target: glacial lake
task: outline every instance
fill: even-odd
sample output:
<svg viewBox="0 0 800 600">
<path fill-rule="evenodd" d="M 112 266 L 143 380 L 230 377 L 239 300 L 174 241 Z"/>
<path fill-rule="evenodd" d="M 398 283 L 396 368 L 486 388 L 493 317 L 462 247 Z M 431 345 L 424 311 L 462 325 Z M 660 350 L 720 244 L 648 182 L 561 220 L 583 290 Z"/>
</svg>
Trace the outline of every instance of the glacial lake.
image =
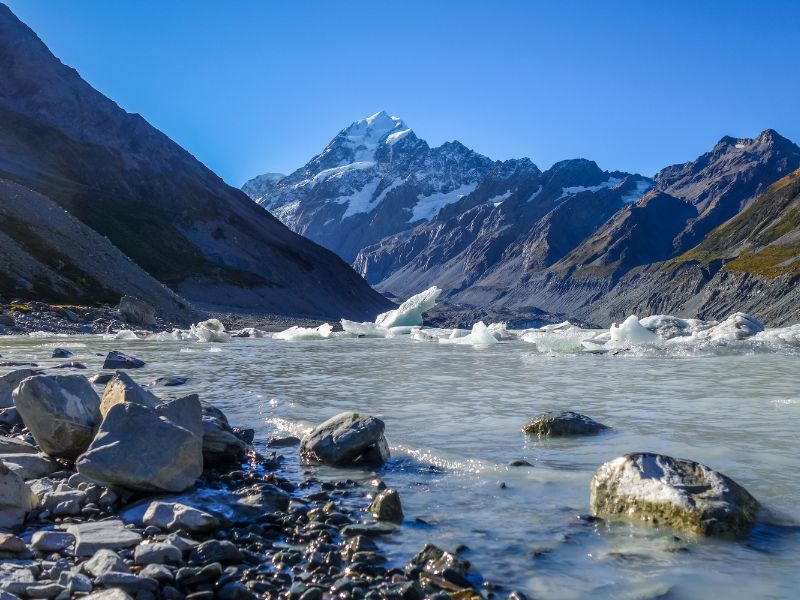
<svg viewBox="0 0 800 600">
<path fill-rule="evenodd" d="M 516 588 L 536 598 L 676 598 L 723 597 L 727 599 L 796 598 L 800 560 L 800 346 L 737 342 L 683 352 L 555 353 L 515 339 L 483 348 L 415 341 L 406 336 L 389 339 L 338 338 L 306 341 L 236 338 L 227 343 L 147 339 L 114 341 L 100 336 L 0 337 L 2 360 L 33 361 L 45 368 L 64 361 L 50 358 L 54 346 L 67 347 L 90 368 L 82 374 L 98 373 L 106 352 L 115 348 L 147 361 L 147 367 L 129 372 L 142 384 L 164 375 L 188 375 L 187 386 L 157 390 L 171 394 L 196 392 L 225 411 L 233 425 L 256 428 L 257 449 L 266 453 L 265 442 L 272 435 L 298 434 L 341 411 L 352 410 L 381 416 L 394 457 L 377 472 L 300 466 L 296 448 L 281 449 L 289 477 L 299 480 L 308 469 L 321 478 L 370 480 L 377 476 L 400 492 L 407 520 L 398 533 L 379 541 L 395 565 L 401 566 L 428 541 L 451 550 L 465 544 L 463 554 L 483 578 L 502 587 L 498 599 Z M 589 479 L 603 462 L 632 451 L 652 451 L 699 461 L 742 483 L 764 506 L 766 515 L 746 540 L 696 540 L 670 531 L 589 520 Z M 537 413 L 559 409 L 582 412 L 613 428 L 599 436 L 545 440 L 528 437 L 519 430 Z M 533 467 L 509 467 L 509 460 L 526 459 Z M 15 367 L 0 367 L 1 375 Z"/>
</svg>

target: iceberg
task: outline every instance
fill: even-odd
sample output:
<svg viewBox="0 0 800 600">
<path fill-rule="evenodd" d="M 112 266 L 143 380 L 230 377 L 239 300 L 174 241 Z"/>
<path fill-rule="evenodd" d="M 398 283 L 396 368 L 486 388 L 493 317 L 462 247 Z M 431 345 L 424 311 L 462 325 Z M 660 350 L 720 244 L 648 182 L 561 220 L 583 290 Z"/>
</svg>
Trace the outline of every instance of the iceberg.
<svg viewBox="0 0 800 600">
<path fill-rule="evenodd" d="M 359 337 L 384 338 L 389 336 L 389 330 L 386 328 L 371 322 L 357 322 L 341 319 L 341 324 L 344 331 L 349 334 Z"/>
<path fill-rule="evenodd" d="M 607 345 L 611 347 L 619 348 L 633 345 L 637 346 L 644 345 L 651 345 L 656 343 L 661 339 L 657 334 L 643 326 L 639 321 L 638 316 L 632 315 L 627 318 L 618 326 L 615 322 L 610 329 L 610 339 Z"/>
<path fill-rule="evenodd" d="M 226 332 L 223 324 L 217 319 L 210 319 L 190 326 L 189 334 L 195 337 L 198 341 L 205 342 L 229 342 L 231 338 L 230 334 Z"/>
<path fill-rule="evenodd" d="M 439 343 L 445 344 L 462 345 L 470 345 L 478 347 L 483 347 L 496 344 L 499 342 L 486 325 L 481 321 L 474 324 L 471 332 L 465 336 L 445 338 L 439 338 Z M 453 333 L 454 334 L 460 330 L 454 330 Z"/>
<path fill-rule="evenodd" d="M 430 310 L 436 305 L 436 301 L 442 291 L 439 287 L 434 286 L 408 299 L 404 302 L 398 308 L 378 315 L 374 323 L 387 329 L 400 326 L 406 326 L 411 327 L 423 325 L 422 315 L 426 312 Z"/>
<path fill-rule="evenodd" d="M 699 339 L 715 341 L 729 341 L 742 340 L 753 336 L 764 331 L 763 325 L 750 315 L 738 311 L 723 321 L 703 331 L 698 332 L 695 336 Z"/>
<path fill-rule="evenodd" d="M 285 330 L 272 335 L 273 339 L 289 341 L 323 340 L 331 338 L 333 333 L 333 326 L 327 323 L 315 328 L 306 328 L 297 326 L 293 326 Z"/>
</svg>

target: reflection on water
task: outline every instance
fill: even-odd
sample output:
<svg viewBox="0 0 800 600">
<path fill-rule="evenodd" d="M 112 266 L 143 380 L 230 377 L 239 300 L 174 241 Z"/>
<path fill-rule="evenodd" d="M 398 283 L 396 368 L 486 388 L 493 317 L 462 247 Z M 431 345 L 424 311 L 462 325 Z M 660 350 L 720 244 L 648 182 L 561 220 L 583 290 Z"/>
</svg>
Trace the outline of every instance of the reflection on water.
<svg viewBox="0 0 800 600">
<path fill-rule="evenodd" d="M 797 352 L 672 355 L 555 355 L 539 353 L 519 340 L 482 349 L 395 339 L 336 339 L 292 343 L 268 339 L 234 339 L 231 343 L 214 345 L 188 341 L 104 340 L 98 337 L 0 339 L 3 360 L 31 360 L 46 366 L 61 362 L 48 358 L 54 345 L 68 347 L 95 372 L 109 348 L 121 349 L 149 362 L 146 368 L 132 373 L 142 384 L 164 375 L 188 375 L 188 385 L 157 391 L 170 394 L 197 392 L 221 407 L 233 423 L 256 428 L 261 443 L 274 433 L 298 432 L 343 410 L 365 411 L 383 417 L 395 456 L 378 474 L 390 485 L 399 489 L 408 520 L 401 533 L 383 542 L 393 560 L 402 564 L 428 540 L 451 549 L 465 543 L 468 557 L 487 580 L 546 598 L 695 598 L 723 594 L 728 599 L 763 597 L 793 598 L 800 552 L 797 509 L 800 504 L 800 435 L 800 366 Z M 744 542 L 696 541 L 624 524 L 604 524 L 587 519 L 590 477 L 601 463 L 629 451 L 653 451 L 699 460 L 744 484 L 772 513 Z M 526 438 L 519 430 L 536 413 L 556 409 L 575 409 L 613 427 L 611 432 L 595 437 L 546 441 Z M 370 479 L 375 473 L 319 469 L 323 477 Z M 288 466 L 299 471 L 294 449 L 285 449 Z M 507 467 L 513 459 L 526 459 L 533 467 Z"/>
</svg>

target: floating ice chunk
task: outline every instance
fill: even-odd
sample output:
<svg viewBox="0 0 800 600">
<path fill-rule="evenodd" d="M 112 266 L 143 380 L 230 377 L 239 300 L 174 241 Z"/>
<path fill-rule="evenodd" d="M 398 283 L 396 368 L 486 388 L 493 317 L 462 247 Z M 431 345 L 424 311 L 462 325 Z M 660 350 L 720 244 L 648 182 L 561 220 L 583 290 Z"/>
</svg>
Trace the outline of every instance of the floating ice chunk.
<svg viewBox="0 0 800 600">
<path fill-rule="evenodd" d="M 328 339 L 332 337 L 333 329 L 332 325 L 326 323 L 314 328 L 308 328 L 293 326 L 281 332 L 275 333 L 271 336 L 275 339 L 290 341 L 309 340 L 317 340 Z"/>
<path fill-rule="evenodd" d="M 245 328 L 231 332 L 231 337 L 252 338 L 262 338 L 267 337 L 267 332 L 259 329 L 253 328 Z"/>
<path fill-rule="evenodd" d="M 504 341 L 513 339 L 517 336 L 508 331 L 506 322 L 502 322 L 498 323 L 492 323 L 488 325 L 488 331 L 499 341 Z"/>
<path fill-rule="evenodd" d="M 599 333 L 595 330 L 582 329 L 566 321 L 559 324 L 546 326 L 537 330 L 529 330 L 523 333 L 520 339 L 525 342 L 535 344 L 537 350 L 541 352 L 570 353 L 582 352 L 585 348 L 585 341 L 595 341 Z M 596 343 L 604 344 L 610 337 Z"/>
<path fill-rule="evenodd" d="M 135 340 L 139 338 L 135 332 L 128 329 L 124 329 L 119 331 L 113 335 L 108 335 L 104 336 L 104 339 L 119 340 Z"/>
<path fill-rule="evenodd" d="M 684 319 L 669 315 L 653 315 L 648 317 L 643 318 L 639 321 L 642 326 L 655 333 L 660 337 L 667 340 L 677 337 L 690 336 L 695 333 L 709 329 L 719 323 L 716 321 L 706 321 L 698 319 Z"/>
<path fill-rule="evenodd" d="M 211 319 L 195 324 L 190 327 L 190 334 L 202 342 L 229 342 L 231 337 L 225 330 L 224 325 L 217 319 Z"/>
<path fill-rule="evenodd" d="M 787 327 L 771 329 L 767 329 L 755 335 L 752 339 L 770 344 L 786 344 L 790 346 L 796 346 L 800 347 L 800 323 Z"/>
<path fill-rule="evenodd" d="M 438 342 L 439 336 L 430 333 L 422 328 L 416 327 L 411 330 L 410 335 L 410 339 L 417 341 L 427 341 Z"/>
<path fill-rule="evenodd" d="M 746 339 L 764 331 L 763 325 L 750 315 L 738 312 L 730 316 L 722 322 L 704 331 L 699 332 L 696 336 L 700 339 L 708 339 L 714 341 L 729 341 Z"/>
<path fill-rule="evenodd" d="M 473 325 L 472 331 L 468 335 L 461 337 L 439 338 L 439 343 L 469 345 L 481 347 L 497 344 L 498 342 L 494 335 L 490 332 L 488 328 L 481 320 Z"/>
<path fill-rule="evenodd" d="M 422 315 L 431 309 L 436 305 L 436 301 L 442 290 L 434 286 L 410 298 L 401 304 L 399 308 L 378 315 L 374 324 L 389 328 L 400 326 L 420 326 L 423 324 Z"/>
<path fill-rule="evenodd" d="M 659 339 L 658 335 L 641 325 L 638 318 L 633 314 L 619 325 L 613 323 L 610 329 L 610 338 L 608 345 L 612 347 L 622 347 L 634 345 L 651 345 L 657 343 Z"/>
<path fill-rule="evenodd" d="M 358 337 L 363 337 L 384 338 L 389 336 L 389 330 L 385 327 L 368 322 L 360 322 L 362 323 L 342 319 L 341 323 L 344 331 Z"/>
</svg>

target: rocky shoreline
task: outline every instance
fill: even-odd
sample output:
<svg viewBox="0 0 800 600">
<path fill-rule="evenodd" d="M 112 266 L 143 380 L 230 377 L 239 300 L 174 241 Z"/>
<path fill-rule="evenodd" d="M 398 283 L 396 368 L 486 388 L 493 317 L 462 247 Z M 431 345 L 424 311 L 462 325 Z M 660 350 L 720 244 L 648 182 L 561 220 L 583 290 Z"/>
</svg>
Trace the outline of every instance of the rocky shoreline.
<svg viewBox="0 0 800 600">
<path fill-rule="evenodd" d="M 0 600 L 19 598 L 196 599 L 301 598 L 305 600 L 328 598 L 492 598 L 495 592 L 478 587 L 481 578 L 470 574 L 468 560 L 429 544 L 404 568 L 388 566 L 376 538 L 394 533 L 403 517 L 398 493 L 377 478 L 365 487 L 352 480 L 322 481 L 307 470 L 293 479 L 282 468 L 282 452 L 298 452 L 299 438 L 269 439 L 270 454 L 260 454 L 253 446 L 253 430 L 230 427 L 223 413 L 194 395 L 160 399 L 138 385 L 123 371 L 117 371 L 99 395 L 84 376 L 36 375 L 19 381 L 19 371 L 6 374 L 0 381 L 13 379 L 12 406 L 0 409 L 0 523 L 0 596 Z M 339 465 L 378 465 L 389 456 L 380 419 L 347 413 L 320 425 L 301 441 L 304 460 Z"/>
</svg>

